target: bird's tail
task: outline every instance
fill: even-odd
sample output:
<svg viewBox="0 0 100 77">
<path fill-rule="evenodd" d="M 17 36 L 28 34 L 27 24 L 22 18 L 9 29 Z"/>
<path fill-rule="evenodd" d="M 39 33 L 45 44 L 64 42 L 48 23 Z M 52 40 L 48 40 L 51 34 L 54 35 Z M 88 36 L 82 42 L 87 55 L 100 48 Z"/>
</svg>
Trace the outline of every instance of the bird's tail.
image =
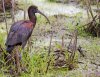
<svg viewBox="0 0 100 77">
<path fill-rule="evenodd" d="M 7 46 L 6 50 L 9 54 L 13 51 L 14 47 L 15 46 Z"/>
</svg>

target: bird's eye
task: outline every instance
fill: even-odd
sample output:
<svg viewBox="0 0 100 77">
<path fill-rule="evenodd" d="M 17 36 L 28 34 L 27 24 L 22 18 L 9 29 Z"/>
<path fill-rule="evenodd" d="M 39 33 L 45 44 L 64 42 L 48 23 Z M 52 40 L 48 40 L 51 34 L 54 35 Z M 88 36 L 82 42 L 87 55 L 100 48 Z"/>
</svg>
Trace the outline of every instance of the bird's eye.
<svg viewBox="0 0 100 77">
<path fill-rule="evenodd" d="M 37 13 L 37 10 L 39 9 L 34 9 L 33 12 Z"/>
</svg>

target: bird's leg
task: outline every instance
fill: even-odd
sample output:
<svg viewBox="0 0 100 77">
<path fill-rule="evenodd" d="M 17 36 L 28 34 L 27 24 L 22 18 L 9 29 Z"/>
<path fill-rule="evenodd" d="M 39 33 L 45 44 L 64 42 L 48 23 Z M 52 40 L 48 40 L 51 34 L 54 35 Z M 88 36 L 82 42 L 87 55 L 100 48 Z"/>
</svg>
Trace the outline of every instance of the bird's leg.
<svg viewBox="0 0 100 77">
<path fill-rule="evenodd" d="M 22 71 L 25 71 L 25 66 L 23 61 L 21 61 L 21 66 Z M 24 51 L 24 49 L 23 47 L 20 55 L 20 59 L 22 60 L 23 55 Z"/>
<path fill-rule="evenodd" d="M 24 61 L 21 61 L 21 70 L 25 72 L 27 72 L 27 71 Z M 20 57 L 22 60 L 23 54 L 25 51 L 23 46 L 22 49 Z"/>
<path fill-rule="evenodd" d="M 20 66 L 20 61 L 19 56 L 18 47 L 16 47 L 15 55 L 16 65 L 17 71 L 20 75 L 21 71 Z"/>
<path fill-rule="evenodd" d="M 31 51 L 31 36 L 28 41 L 27 50 L 28 51 L 32 52 Z"/>
</svg>

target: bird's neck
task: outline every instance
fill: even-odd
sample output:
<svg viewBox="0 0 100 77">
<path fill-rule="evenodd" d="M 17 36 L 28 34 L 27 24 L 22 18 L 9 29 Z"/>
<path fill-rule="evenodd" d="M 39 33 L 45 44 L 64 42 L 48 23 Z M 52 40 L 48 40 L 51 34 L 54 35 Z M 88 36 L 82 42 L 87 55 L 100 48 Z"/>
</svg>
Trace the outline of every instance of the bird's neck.
<svg viewBox="0 0 100 77">
<path fill-rule="evenodd" d="M 36 15 L 32 13 L 30 13 L 29 16 L 30 21 L 34 23 L 35 25 L 36 23 L 36 19 L 37 21 Z"/>
</svg>

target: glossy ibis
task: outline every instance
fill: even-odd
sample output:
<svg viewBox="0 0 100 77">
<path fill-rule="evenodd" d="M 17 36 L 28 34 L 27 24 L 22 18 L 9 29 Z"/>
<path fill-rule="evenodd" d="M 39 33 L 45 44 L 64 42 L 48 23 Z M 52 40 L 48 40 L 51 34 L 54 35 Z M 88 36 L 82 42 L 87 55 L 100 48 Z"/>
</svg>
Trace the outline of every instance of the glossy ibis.
<svg viewBox="0 0 100 77">
<path fill-rule="evenodd" d="M 15 47 L 21 46 L 23 50 L 28 40 L 31 35 L 34 28 L 36 24 L 37 16 L 36 18 L 36 13 L 38 13 L 42 15 L 46 18 L 49 23 L 50 23 L 48 18 L 41 12 L 40 12 L 36 6 L 33 5 L 28 8 L 28 12 L 29 20 L 22 20 L 14 23 L 11 27 L 9 33 L 7 37 L 6 44 L 5 44 L 7 48 L 6 49 L 6 50 L 10 55 L 11 53 Z M 15 65 L 20 66 L 18 64 Z M 15 50 L 18 51 L 18 50 L 19 49 Z M 18 57 L 17 58 L 18 60 Z"/>
</svg>

